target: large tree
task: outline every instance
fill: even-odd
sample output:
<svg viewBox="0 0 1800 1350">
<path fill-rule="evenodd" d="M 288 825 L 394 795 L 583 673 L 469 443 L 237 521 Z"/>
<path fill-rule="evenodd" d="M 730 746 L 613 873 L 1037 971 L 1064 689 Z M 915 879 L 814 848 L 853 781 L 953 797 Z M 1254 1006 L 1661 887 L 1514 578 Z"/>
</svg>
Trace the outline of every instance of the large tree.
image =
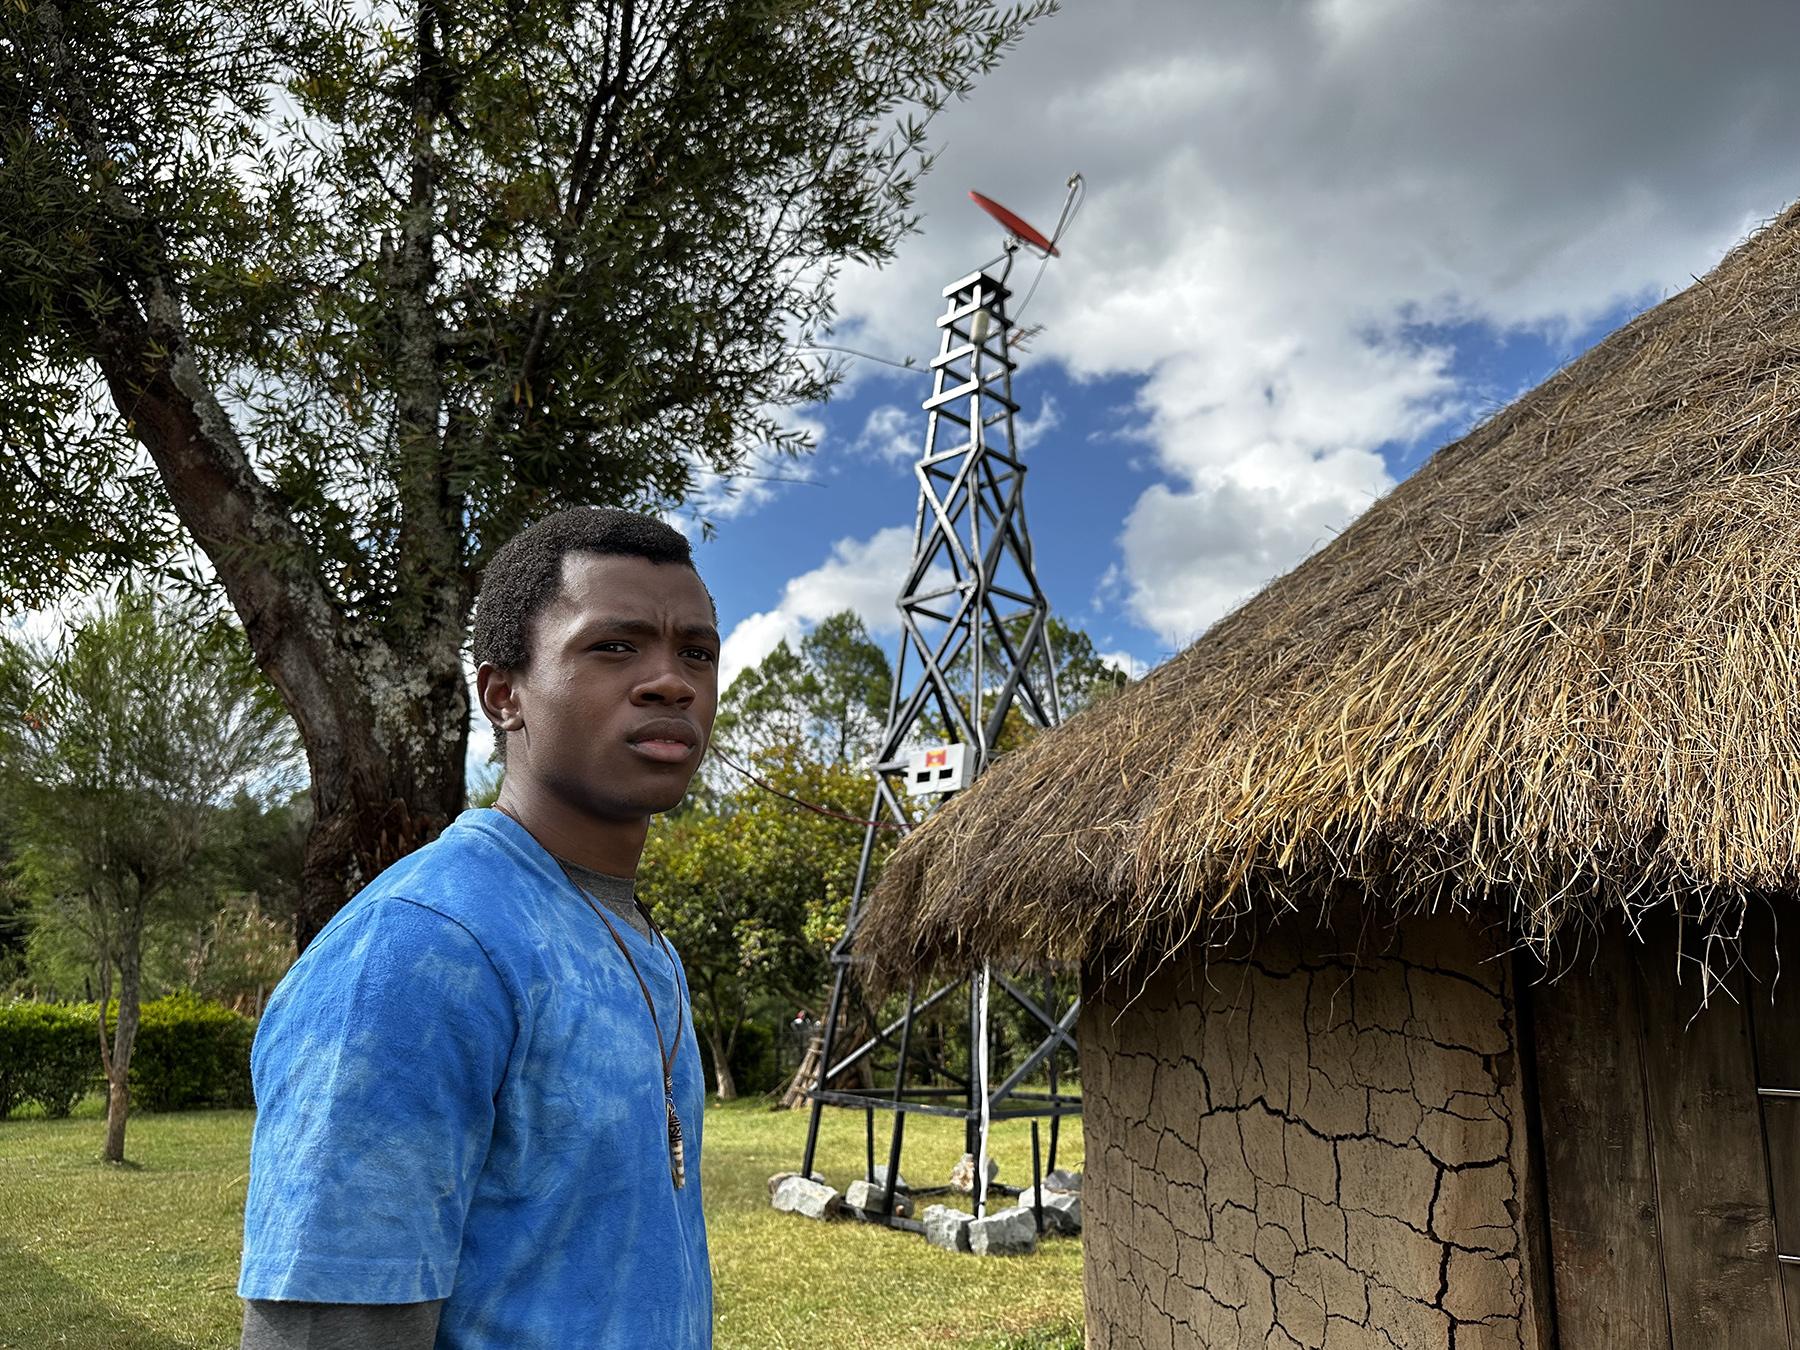
<svg viewBox="0 0 1800 1350">
<path fill-rule="evenodd" d="M 883 730 L 892 679 L 891 666 L 883 649 L 869 637 L 865 625 L 853 610 L 844 610 L 828 616 L 801 638 L 798 653 L 783 639 L 760 663 L 739 673 L 722 696 L 713 739 L 738 755 L 776 749 L 842 765 L 861 763 L 874 750 Z"/>
<path fill-rule="evenodd" d="M 833 372 L 794 350 L 830 319 L 834 265 L 886 259 L 906 230 L 930 113 L 992 66 L 1048 1 L 1003 10 L 994 0 L 417 0 L 403 4 L 341 0 L 23 0 L 0 7 L 0 490 L 0 581 L 12 603 L 38 603 L 125 570 L 152 569 L 222 589 L 300 730 L 311 768 L 313 809 L 296 934 L 302 943 L 372 874 L 440 829 L 463 806 L 468 704 L 461 659 L 473 595 L 489 552 L 537 513 L 579 502 L 665 507 L 745 468 L 748 455 L 799 449 L 771 412 L 825 395 Z"/>
</svg>

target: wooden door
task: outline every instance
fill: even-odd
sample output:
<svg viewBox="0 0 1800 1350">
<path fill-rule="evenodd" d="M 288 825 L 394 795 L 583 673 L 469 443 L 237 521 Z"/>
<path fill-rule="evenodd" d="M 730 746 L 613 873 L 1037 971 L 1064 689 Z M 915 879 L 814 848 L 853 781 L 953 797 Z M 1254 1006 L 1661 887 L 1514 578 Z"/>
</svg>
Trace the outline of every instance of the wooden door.
<svg viewBox="0 0 1800 1350">
<path fill-rule="evenodd" d="M 1793 962 L 1783 1004 L 1769 1005 L 1767 983 L 1740 965 L 1713 985 L 1704 1003 L 1694 928 L 1660 916 L 1643 923 L 1641 939 L 1610 923 L 1557 980 L 1531 992 L 1554 1306 L 1560 1344 L 1567 1350 L 1653 1347 L 1657 1350 L 1800 1350 L 1787 1331 L 1772 1179 L 1788 1189 L 1800 1178 L 1800 1151 L 1765 1138 L 1765 1121 L 1800 1145 L 1800 1019 L 1800 958 Z M 1785 1044 L 1791 1059 L 1768 1085 L 1795 1088 L 1793 1097 L 1761 1094 L 1758 1044 Z M 1800 1225 L 1800 1204 L 1782 1203 L 1783 1213 Z M 1751 1018 L 1757 990 L 1766 1016 Z M 1753 935 L 1744 951 L 1758 952 Z"/>
</svg>

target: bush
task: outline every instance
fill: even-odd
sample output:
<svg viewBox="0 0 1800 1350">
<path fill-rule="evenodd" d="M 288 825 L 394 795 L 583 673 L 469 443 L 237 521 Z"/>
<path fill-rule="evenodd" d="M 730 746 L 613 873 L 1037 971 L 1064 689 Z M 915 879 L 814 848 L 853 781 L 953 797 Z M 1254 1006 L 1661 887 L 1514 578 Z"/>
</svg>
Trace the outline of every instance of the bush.
<svg viewBox="0 0 1800 1350">
<path fill-rule="evenodd" d="M 133 1107 L 156 1112 L 211 1107 L 247 1107 L 253 1105 L 250 1074 L 250 1051 L 256 1023 L 238 1013 L 184 990 L 144 1005 L 129 1072 Z"/>
<path fill-rule="evenodd" d="M 252 1105 L 249 1056 L 256 1025 L 249 1019 L 185 990 L 143 1005 L 129 1074 L 133 1109 L 161 1111 Z M 37 1101 L 49 1116 L 65 1116 L 80 1098 L 101 1083 L 96 1004 L 15 1003 L 0 1005 L 0 1120 L 25 1101 Z"/>
<path fill-rule="evenodd" d="M 52 1117 L 66 1116 L 99 1078 L 97 1010 L 94 1006 L 17 1002 L 0 1005 L 0 1120 L 25 1101 L 36 1101 Z"/>
</svg>

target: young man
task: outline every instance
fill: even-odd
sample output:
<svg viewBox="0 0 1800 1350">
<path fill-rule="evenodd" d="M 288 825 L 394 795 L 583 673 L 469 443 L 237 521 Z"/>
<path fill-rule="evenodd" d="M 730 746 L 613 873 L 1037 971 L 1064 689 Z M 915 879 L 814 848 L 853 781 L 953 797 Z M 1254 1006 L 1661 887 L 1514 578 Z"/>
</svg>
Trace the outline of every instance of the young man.
<svg viewBox="0 0 1800 1350">
<path fill-rule="evenodd" d="M 240 1293 L 246 1300 L 245 1349 L 427 1350 L 703 1350 L 711 1344 L 711 1284 L 698 1183 L 704 1088 L 681 964 L 632 894 L 651 815 L 677 806 L 702 758 L 716 711 L 719 639 L 712 605 L 679 532 L 622 510 L 568 510 L 532 526 L 501 550 L 487 570 L 477 607 L 474 643 L 480 706 L 504 744 L 505 778 L 495 809 L 467 811 L 435 841 L 384 872 L 325 927 L 271 998 L 252 1056 L 257 1103 Z"/>
</svg>

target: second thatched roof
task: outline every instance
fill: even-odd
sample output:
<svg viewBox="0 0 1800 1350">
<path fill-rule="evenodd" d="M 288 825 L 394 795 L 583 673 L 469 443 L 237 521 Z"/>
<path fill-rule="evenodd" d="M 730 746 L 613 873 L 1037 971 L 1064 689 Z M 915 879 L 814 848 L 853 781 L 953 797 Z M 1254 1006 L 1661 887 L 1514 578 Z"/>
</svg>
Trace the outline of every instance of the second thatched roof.
<svg viewBox="0 0 1800 1350">
<path fill-rule="evenodd" d="M 1139 683 L 1005 759 L 910 837 L 887 866 L 858 940 L 893 975 L 1002 955 L 1077 958 L 1110 947 L 1168 949 L 1210 918 L 1316 903 L 1350 890 L 1401 906 L 1503 903 L 1527 938 L 1547 939 L 1573 914 L 1677 898 L 1691 911 L 1800 888 L 1800 206 L 1737 247 L 1705 280 L 1644 314 L 1431 460 L 1328 545 Z"/>
</svg>

